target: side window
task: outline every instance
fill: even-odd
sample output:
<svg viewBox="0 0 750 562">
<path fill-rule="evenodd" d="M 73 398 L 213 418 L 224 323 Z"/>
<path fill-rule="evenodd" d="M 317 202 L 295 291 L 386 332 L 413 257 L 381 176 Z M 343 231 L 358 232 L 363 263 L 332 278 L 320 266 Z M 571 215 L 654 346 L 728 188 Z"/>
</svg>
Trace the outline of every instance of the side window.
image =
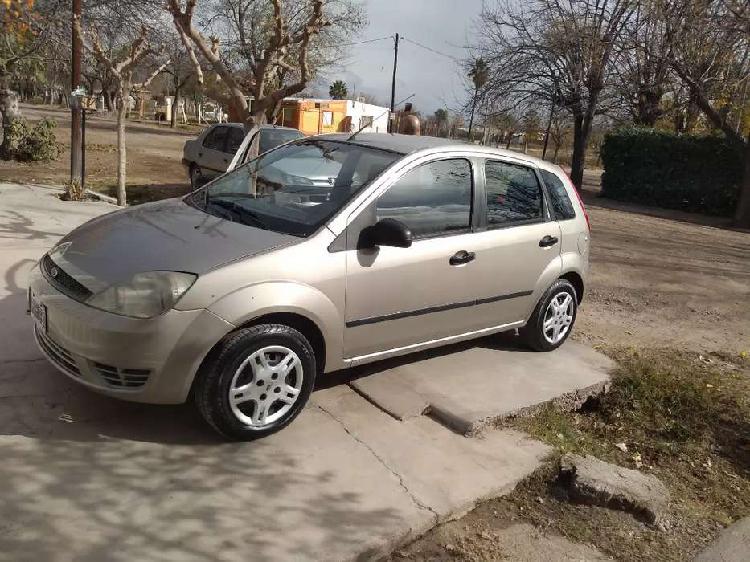
<svg viewBox="0 0 750 562">
<path fill-rule="evenodd" d="M 245 136 L 244 128 L 230 127 L 228 130 L 225 152 L 232 154 L 235 154 L 240 147 Z"/>
<path fill-rule="evenodd" d="M 514 223 L 539 219 L 543 216 L 542 209 L 542 193 L 534 171 L 526 167 L 503 162 L 487 160 L 485 165 L 487 208 L 487 222 L 489 227 L 506 225 Z"/>
<path fill-rule="evenodd" d="M 415 237 L 428 237 L 469 230 L 471 225 L 472 187 L 472 173 L 469 161 L 462 159 L 448 159 L 436 161 L 421 165 L 404 175 L 381 196 L 377 203 L 377 219 L 394 218 L 406 224 L 411 230 Z"/>
<path fill-rule="evenodd" d="M 204 139 L 203 144 L 205 148 L 219 151 L 223 151 L 225 138 L 226 137 L 227 127 L 218 126 L 211 130 Z"/>
<path fill-rule="evenodd" d="M 540 170 L 541 175 L 547 189 L 552 209 L 557 220 L 565 220 L 575 218 L 576 214 L 563 183 L 557 175 L 546 170 Z"/>
</svg>

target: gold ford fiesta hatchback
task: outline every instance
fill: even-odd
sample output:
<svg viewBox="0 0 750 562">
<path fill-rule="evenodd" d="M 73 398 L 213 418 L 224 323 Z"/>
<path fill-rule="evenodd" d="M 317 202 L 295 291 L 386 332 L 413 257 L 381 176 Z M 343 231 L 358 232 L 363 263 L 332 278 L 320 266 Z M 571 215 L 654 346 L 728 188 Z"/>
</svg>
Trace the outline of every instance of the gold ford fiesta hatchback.
<svg viewBox="0 0 750 562">
<path fill-rule="evenodd" d="M 529 346 L 540 351 L 554 350 L 569 337 L 584 290 L 588 260 L 589 230 L 584 208 L 564 173 L 555 166 L 516 153 L 425 137 L 360 134 L 321 136 L 287 143 L 240 166 L 187 196 L 119 211 L 92 220 L 69 234 L 42 259 L 32 273 L 29 298 L 36 340 L 48 359 L 69 377 L 98 392 L 133 401 L 169 404 L 184 402 L 191 392 L 204 418 L 218 431 L 232 438 L 251 439 L 277 431 L 292 421 L 307 401 L 317 376 L 343 368 L 505 330 L 519 329 Z"/>
</svg>

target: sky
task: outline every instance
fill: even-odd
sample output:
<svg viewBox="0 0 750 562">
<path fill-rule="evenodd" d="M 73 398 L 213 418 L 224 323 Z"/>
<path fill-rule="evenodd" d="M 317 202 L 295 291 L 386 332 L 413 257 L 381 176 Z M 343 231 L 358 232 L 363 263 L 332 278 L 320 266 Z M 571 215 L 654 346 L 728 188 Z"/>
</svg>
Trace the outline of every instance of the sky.
<svg viewBox="0 0 750 562">
<path fill-rule="evenodd" d="M 442 106 L 458 110 L 465 99 L 464 82 L 456 60 L 466 57 L 465 45 L 470 44 L 473 24 L 481 9 L 482 0 L 365 0 L 370 24 L 351 42 L 364 41 L 391 36 L 398 32 L 402 37 L 399 46 L 395 101 L 399 102 L 412 94 L 416 95 L 410 100 L 416 110 L 429 115 Z M 347 83 L 350 99 L 352 94 L 365 93 L 375 97 L 384 107 L 389 104 L 393 65 L 394 41 L 390 37 L 386 40 L 361 43 L 343 48 L 350 55 L 342 68 L 331 71 L 326 77 L 329 81 L 339 78 Z M 448 56 L 444 56 L 423 48 L 428 48 Z M 425 47 L 416 45 L 410 41 L 418 43 Z"/>
</svg>

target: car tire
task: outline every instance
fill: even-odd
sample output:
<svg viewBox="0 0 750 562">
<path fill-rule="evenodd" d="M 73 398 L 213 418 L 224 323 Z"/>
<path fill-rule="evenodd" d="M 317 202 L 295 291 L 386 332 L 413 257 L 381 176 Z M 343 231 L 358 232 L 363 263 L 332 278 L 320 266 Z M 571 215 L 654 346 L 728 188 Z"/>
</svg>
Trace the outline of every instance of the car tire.
<svg viewBox="0 0 750 562">
<path fill-rule="evenodd" d="M 573 328 L 576 318 L 578 301 L 575 289 L 571 283 L 564 279 L 558 279 L 544 294 L 537 304 L 527 324 L 520 330 L 520 334 L 526 344 L 535 351 L 551 351 L 561 346 L 568 338 Z"/>
<path fill-rule="evenodd" d="M 315 383 L 316 363 L 313 348 L 301 333 L 289 326 L 277 324 L 263 324 L 237 330 L 227 335 L 211 352 L 202 366 L 195 382 L 194 397 L 198 409 L 202 416 L 216 431 L 228 438 L 247 441 L 267 436 L 285 427 L 300 413 L 309 398 Z"/>
<path fill-rule="evenodd" d="M 189 169 L 189 173 L 191 188 L 194 190 L 200 188 L 205 182 L 200 168 L 197 164 L 192 163 Z"/>
</svg>

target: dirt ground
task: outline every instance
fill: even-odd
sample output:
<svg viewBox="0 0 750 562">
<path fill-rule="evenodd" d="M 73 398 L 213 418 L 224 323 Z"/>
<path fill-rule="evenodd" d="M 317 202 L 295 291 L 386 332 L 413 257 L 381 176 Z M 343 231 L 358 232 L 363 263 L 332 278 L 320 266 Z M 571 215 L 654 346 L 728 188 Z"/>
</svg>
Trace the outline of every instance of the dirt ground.
<svg viewBox="0 0 750 562">
<path fill-rule="evenodd" d="M 661 348 L 675 352 L 733 357 L 750 354 L 750 232 L 732 231 L 726 219 L 695 215 L 609 201 L 598 196 L 600 171 L 589 171 L 583 191 L 592 226 L 591 273 L 573 337 L 603 348 Z M 128 129 L 128 179 L 135 201 L 179 194 L 186 191 L 186 174 L 180 163 L 183 143 L 198 130 L 175 130 L 153 124 L 130 123 Z M 534 517 L 525 516 L 523 502 L 511 498 L 486 503 L 463 519 L 439 528 L 402 553 L 408 559 L 461 558 L 466 550 L 445 550 L 445 544 L 471 544 L 476 559 L 502 559 L 494 541 L 485 538 L 516 519 L 527 520 L 544 529 L 546 517 L 550 528 L 556 515 L 550 511 Z M 50 164 L 23 165 L 0 161 L 0 181 L 62 184 L 68 177 L 69 118 L 66 111 L 23 107 L 25 113 L 31 120 L 47 114 L 59 122 L 58 137 L 64 148 L 58 160 Z M 89 119 L 87 166 L 90 187 L 105 189 L 114 185 L 116 169 L 114 122 L 101 118 Z M 613 533 L 614 539 L 628 541 L 635 535 L 648 537 L 650 532 L 628 519 L 597 508 L 582 508 L 589 518 L 604 518 L 604 531 Z M 531 494 L 542 493 L 539 482 L 526 484 Z M 650 559 L 647 550 L 642 559 Z"/>
<path fill-rule="evenodd" d="M 187 173 L 181 164 L 182 152 L 185 141 L 195 137 L 202 128 L 196 126 L 174 129 L 151 122 L 129 121 L 126 128 L 127 174 L 128 187 L 135 191 L 146 185 L 151 190 L 172 194 L 179 194 L 187 189 Z M 36 121 L 44 117 L 52 118 L 57 124 L 56 137 L 61 149 L 58 160 L 48 163 L 24 163 L 0 161 L 0 181 L 62 185 L 70 179 L 70 111 L 65 109 L 21 104 L 22 115 L 30 121 Z M 107 191 L 116 185 L 117 160 L 115 123 L 113 119 L 97 116 L 88 116 L 86 123 L 86 187 Z"/>
</svg>

